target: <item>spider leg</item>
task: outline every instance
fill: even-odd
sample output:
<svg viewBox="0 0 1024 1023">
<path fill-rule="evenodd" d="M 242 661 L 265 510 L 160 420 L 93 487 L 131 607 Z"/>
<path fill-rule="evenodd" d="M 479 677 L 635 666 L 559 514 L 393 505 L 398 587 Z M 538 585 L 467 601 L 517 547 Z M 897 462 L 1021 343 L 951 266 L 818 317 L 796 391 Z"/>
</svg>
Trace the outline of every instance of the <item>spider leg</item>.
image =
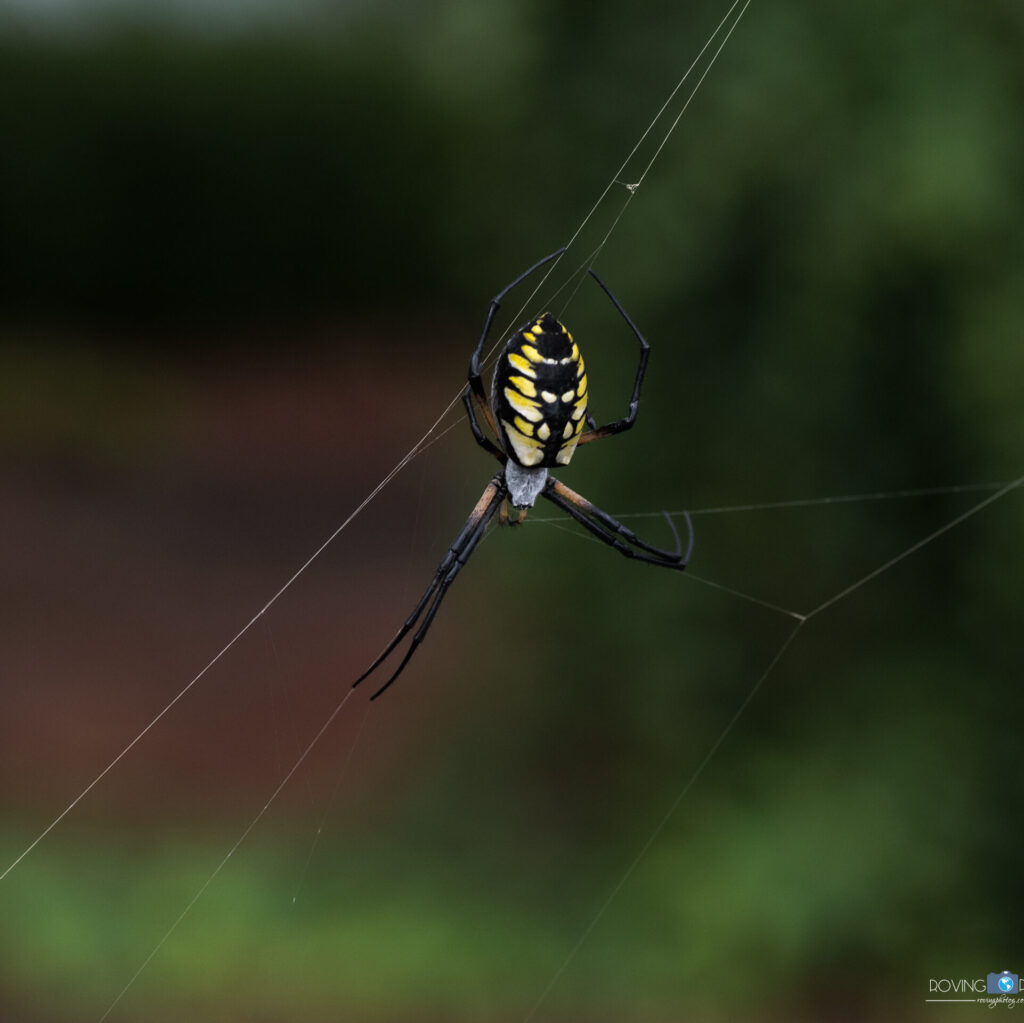
<svg viewBox="0 0 1024 1023">
<path fill-rule="evenodd" d="M 566 247 L 562 247 L 539 261 L 519 276 L 492 299 L 484 324 L 480 338 L 470 360 L 468 376 L 469 386 L 486 407 L 487 401 L 480 375 L 482 353 L 496 314 L 504 297 L 515 287 L 535 271 L 566 251 Z"/>
<path fill-rule="evenodd" d="M 376 699 L 396 680 L 425 636 L 447 591 L 481 539 L 488 523 L 504 499 L 507 492 L 503 474 L 499 473 L 493 478 L 449 549 L 430 584 L 406 621 L 381 654 L 355 682 L 353 689 L 378 668 L 426 612 L 416 631 L 405 655 L 387 682 L 372 695 L 371 700 Z"/>
<path fill-rule="evenodd" d="M 591 426 L 591 431 L 582 435 L 579 439 L 578 444 L 584 444 L 623 432 L 632 427 L 637 417 L 641 386 L 645 375 L 650 349 L 649 344 L 614 295 L 594 271 L 589 269 L 590 274 L 612 302 L 625 321 L 640 344 L 640 357 L 628 410 L 625 417 L 600 427 L 595 427 L 592 420 L 588 420 Z"/>
<path fill-rule="evenodd" d="M 484 434 L 476 415 L 476 411 L 480 412 L 493 434 L 499 436 L 480 376 L 482 354 L 496 314 L 504 297 L 515 287 L 535 271 L 566 251 L 564 246 L 533 265 L 502 290 L 491 301 L 481 334 L 470 360 L 468 376 L 468 386 L 463 399 L 471 429 L 478 444 L 504 464 L 506 454 Z"/>
<path fill-rule="evenodd" d="M 662 549 L 641 540 L 630 530 L 591 502 L 552 477 L 542 495 L 566 512 L 599 539 L 625 556 L 660 566 L 682 570 L 686 568 L 691 556 L 694 538 L 692 522 L 688 513 L 684 513 L 688 531 L 687 550 L 683 552 L 679 536 L 672 518 L 665 512 L 665 516 L 676 539 L 676 551 Z"/>
<path fill-rule="evenodd" d="M 500 448 L 484 433 L 476 414 L 475 404 L 479 409 L 493 433 L 497 436 L 497 432 L 490 409 L 484 400 L 477 395 L 468 386 L 463 394 L 462 399 L 470 426 L 477 443 L 489 453 L 493 455 L 504 465 L 506 457 Z"/>
</svg>

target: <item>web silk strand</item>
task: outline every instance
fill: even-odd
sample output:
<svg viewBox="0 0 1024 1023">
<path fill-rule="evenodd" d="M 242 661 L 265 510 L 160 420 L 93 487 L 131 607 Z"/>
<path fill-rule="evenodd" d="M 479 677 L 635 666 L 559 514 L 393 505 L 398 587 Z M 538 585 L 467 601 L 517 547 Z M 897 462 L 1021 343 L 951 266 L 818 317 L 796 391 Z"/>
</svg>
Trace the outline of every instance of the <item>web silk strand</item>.
<svg viewBox="0 0 1024 1023">
<path fill-rule="evenodd" d="M 336 529 L 321 543 L 301 566 L 259 610 L 206 664 L 105 766 L 0 873 L 0 883 L 23 861 L 146 736 L 237 644 L 327 548 L 351 523 L 396 477 L 414 458 L 438 439 L 435 432 L 460 399 L 463 391 L 460 387 L 430 427 Z M 734 0 L 728 11 L 640 137 L 618 170 L 612 177 L 570 238 L 567 249 L 573 244 L 604 201 L 635 154 L 649 135 L 738 5 L 740 0 Z M 533 299 L 560 261 L 560 256 L 546 272 L 516 314 L 517 319 Z M 681 111 L 667 131 L 644 173 L 648 172 L 678 124 Z M 488 355 L 488 359 L 498 347 L 499 340 Z"/>
<path fill-rule="evenodd" d="M 106 1020 L 173 934 L 243 843 L 249 834 L 253 831 L 291 779 L 341 712 L 355 691 L 350 688 L 281 780 L 268 799 L 196 892 L 140 965 L 100 1018 L 99 1023 Z M 359 737 L 358 732 L 353 742 L 353 749 Z"/>
<path fill-rule="evenodd" d="M 709 763 L 776 668 L 797 636 L 810 620 L 963 523 L 997 501 L 1024 485 L 1024 475 L 1003 485 L 996 491 L 846 587 L 801 617 L 725 726 L 703 759 L 679 791 L 634 858 L 616 882 L 585 928 L 581 936 L 558 968 L 534 1005 L 524 1018 L 523 1023 L 531 1023 L 540 1009 L 615 899 L 625 886 Z M 745 594 L 735 594 L 748 599 Z"/>
</svg>

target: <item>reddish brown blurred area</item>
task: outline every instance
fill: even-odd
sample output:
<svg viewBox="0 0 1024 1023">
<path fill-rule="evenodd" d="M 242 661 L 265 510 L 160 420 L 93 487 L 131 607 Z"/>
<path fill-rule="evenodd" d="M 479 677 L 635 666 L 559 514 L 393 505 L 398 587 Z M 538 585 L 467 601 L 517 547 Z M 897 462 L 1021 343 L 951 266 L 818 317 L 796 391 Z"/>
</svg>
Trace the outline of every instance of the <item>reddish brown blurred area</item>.
<svg viewBox="0 0 1024 1023">
<path fill-rule="evenodd" d="M 169 806 L 187 798 L 194 819 L 197 788 L 212 805 L 267 784 L 259 763 L 273 774 L 288 764 L 407 612 L 434 554 L 433 538 L 457 527 L 444 494 L 454 475 L 451 457 L 464 455 L 460 405 L 437 426 L 435 443 L 346 528 L 256 622 L 253 618 L 429 429 L 460 376 L 442 361 L 393 362 L 373 337 L 355 337 L 336 347 L 354 358 L 309 354 L 283 365 L 281 360 L 176 366 L 164 384 L 170 398 L 133 426 L 148 436 L 152 461 L 136 452 L 129 470 L 111 471 L 104 451 L 70 459 L 52 451 L 32 464 L 22 460 L 0 482 L 0 574 L 5 582 L 0 629 L 4 682 L 5 742 L 0 749 L 9 812 L 61 806 L 89 781 L 248 624 L 248 630 L 138 744 L 131 770 L 115 771 L 105 780 L 95 812 L 167 817 Z M 418 528 L 428 531 L 424 544 L 409 541 Z"/>
</svg>

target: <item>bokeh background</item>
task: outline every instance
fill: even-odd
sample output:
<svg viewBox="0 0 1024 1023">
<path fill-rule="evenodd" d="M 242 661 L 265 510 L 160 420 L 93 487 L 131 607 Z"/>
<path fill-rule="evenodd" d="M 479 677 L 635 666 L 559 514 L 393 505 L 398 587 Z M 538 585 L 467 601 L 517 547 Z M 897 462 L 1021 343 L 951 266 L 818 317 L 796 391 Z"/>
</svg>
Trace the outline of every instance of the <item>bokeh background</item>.
<svg viewBox="0 0 1024 1023">
<path fill-rule="evenodd" d="M 932 1018 L 927 981 L 1024 967 L 1018 814 L 1024 494 L 1015 491 L 818 614 L 774 662 L 795 620 L 696 578 L 805 613 L 968 510 L 1024 466 L 1024 204 L 1021 193 L 1024 9 L 1013 0 L 842 4 L 755 1 L 596 262 L 655 348 L 636 430 L 578 455 L 565 480 L 658 542 L 670 542 L 659 512 L 961 485 L 964 492 L 697 515 L 693 578 L 637 566 L 548 522 L 493 532 L 480 547 L 401 682 L 369 710 L 362 689 L 138 977 L 131 980 L 418 597 L 492 470 L 453 409 L 418 456 L 0 885 L 0 1016 L 39 1023 L 99 1019 L 129 982 L 112 1020 L 513 1020 L 596 1020 Z M 719 3 L 495 2 L 86 4 L 24 1 L 0 7 L 0 560 L 0 868 L 4 868 L 253 616 L 421 438 L 456 395 L 490 295 L 571 235 L 727 8 Z M 587 358 L 598 419 L 620 414 L 636 352 L 597 289 L 583 287 L 564 313 Z M 611 226 L 629 193 L 616 185 L 538 302 L 544 304 Z M 687 786 L 760 679 L 764 682 L 692 785 Z"/>
</svg>

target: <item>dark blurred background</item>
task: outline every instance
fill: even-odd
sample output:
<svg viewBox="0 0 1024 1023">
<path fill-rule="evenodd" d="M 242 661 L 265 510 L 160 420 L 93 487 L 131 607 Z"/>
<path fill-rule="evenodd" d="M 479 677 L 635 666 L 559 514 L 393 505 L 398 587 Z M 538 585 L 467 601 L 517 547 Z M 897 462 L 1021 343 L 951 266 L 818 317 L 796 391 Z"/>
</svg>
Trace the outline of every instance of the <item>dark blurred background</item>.
<svg viewBox="0 0 1024 1023">
<path fill-rule="evenodd" d="M 1013 492 L 814 617 L 774 664 L 795 620 L 702 580 L 805 614 L 967 510 L 1024 465 L 1022 139 L 1024 11 L 1014 0 L 843 4 L 755 0 L 595 264 L 654 346 L 640 419 L 631 434 L 579 452 L 564 479 L 657 543 L 670 542 L 659 512 L 954 485 L 979 489 L 851 503 L 697 514 L 693 578 L 646 568 L 544 522 L 492 533 L 480 547 L 401 682 L 369 710 L 362 689 L 111 1014 L 122 1020 L 511 1020 L 537 1020 L 930 1019 L 928 979 L 1024 968 L 1016 795 L 1024 781 L 1015 711 L 1021 659 L 1022 492 Z M 25 0 L 0 6 L 0 675 L 0 869 L 4 869 L 269 599 L 433 425 L 458 392 L 490 295 L 570 237 L 727 8 L 723 2 L 626 5 L 606 2 L 118 4 Z M 98 1019 L 232 847 L 349 686 L 407 614 L 492 471 L 455 407 L 440 419 L 430 443 L 0 886 L 0 1016 L 42 1023 Z M 536 302 L 563 314 L 586 354 L 597 418 L 622 414 L 635 362 L 630 336 L 596 288 L 554 294 L 610 228 L 630 193 L 617 184 Z M 629 867 L 771 664 L 763 685 L 635 868 Z M 623 177 L 635 182 L 668 127 L 663 121 Z"/>
</svg>

